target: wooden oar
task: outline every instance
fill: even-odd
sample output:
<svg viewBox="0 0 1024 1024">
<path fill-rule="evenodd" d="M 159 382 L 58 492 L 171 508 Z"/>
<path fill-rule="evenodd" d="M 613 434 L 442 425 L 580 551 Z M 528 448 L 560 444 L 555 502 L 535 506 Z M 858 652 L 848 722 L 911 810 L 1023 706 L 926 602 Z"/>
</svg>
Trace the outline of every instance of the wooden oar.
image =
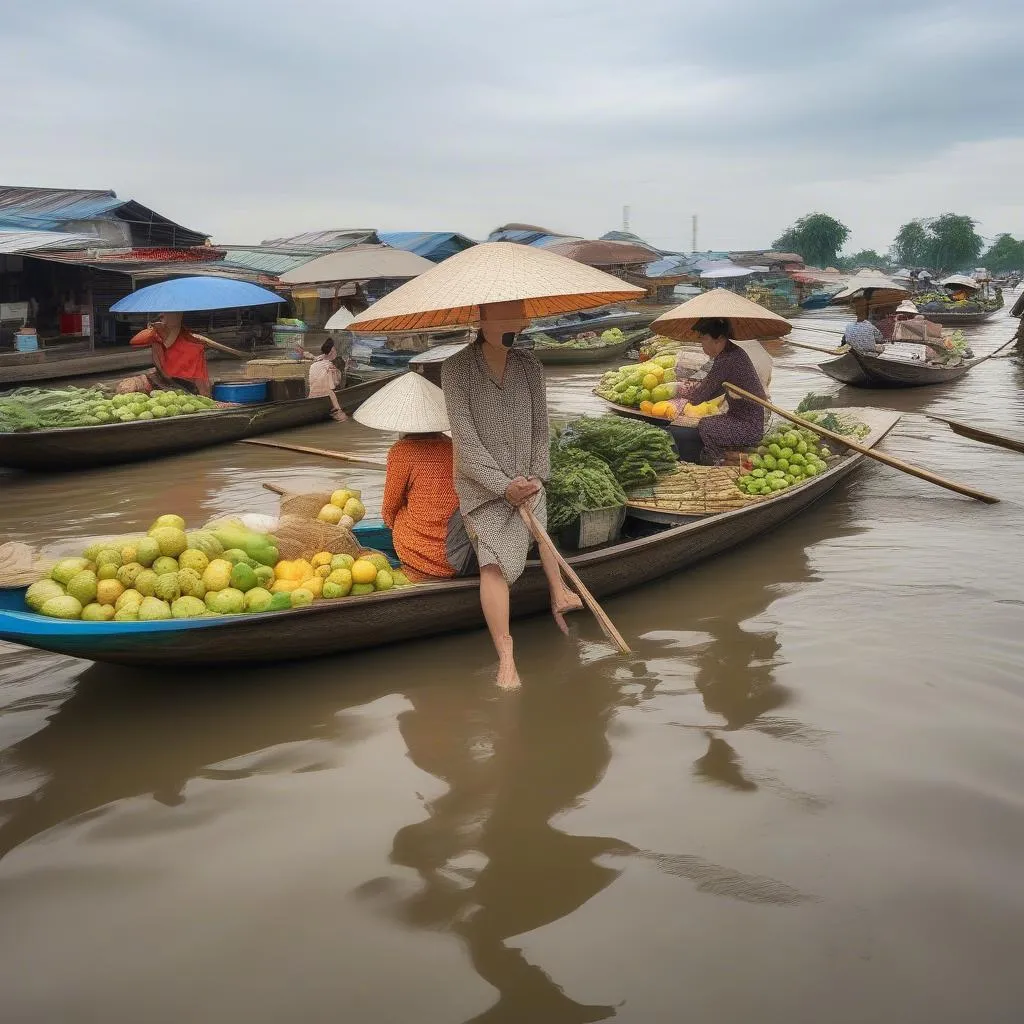
<svg viewBox="0 0 1024 1024">
<path fill-rule="evenodd" d="M 813 345 L 808 343 L 797 342 L 788 337 L 777 339 L 783 343 L 791 346 L 795 348 L 800 348 L 836 356 L 844 354 L 847 350 L 845 346 L 833 349 L 822 346 Z"/>
<path fill-rule="evenodd" d="M 851 439 L 804 419 L 752 394 L 733 384 L 725 382 L 724 387 L 729 394 L 751 401 L 798 425 L 845 446 L 853 450 L 908 474 L 958 493 L 989 504 L 999 503 L 1000 499 L 983 492 L 975 490 L 948 480 L 928 471 L 861 445 Z"/>
<path fill-rule="evenodd" d="M 239 443 L 263 446 L 325 457 L 349 463 L 371 469 L 386 471 L 387 467 L 385 463 L 367 459 L 347 453 L 324 449 L 290 444 L 254 438 L 252 439 L 243 439 Z"/>
<path fill-rule="evenodd" d="M 1011 437 L 976 427 L 972 425 L 938 416 L 929 415 L 930 419 L 946 424 L 956 434 L 984 443 L 1024 454 L 1024 439 Z"/>
<path fill-rule="evenodd" d="M 202 335 L 194 334 L 193 336 L 209 347 L 216 349 L 241 360 L 248 360 L 251 358 L 250 354 L 244 353 Z"/>
<path fill-rule="evenodd" d="M 556 559 L 559 565 L 584 602 L 594 615 L 606 636 L 624 653 L 631 653 L 630 648 L 603 609 L 558 550 L 549 536 L 537 520 L 530 509 L 525 506 L 519 506 L 519 512 L 536 542 Z"/>
</svg>

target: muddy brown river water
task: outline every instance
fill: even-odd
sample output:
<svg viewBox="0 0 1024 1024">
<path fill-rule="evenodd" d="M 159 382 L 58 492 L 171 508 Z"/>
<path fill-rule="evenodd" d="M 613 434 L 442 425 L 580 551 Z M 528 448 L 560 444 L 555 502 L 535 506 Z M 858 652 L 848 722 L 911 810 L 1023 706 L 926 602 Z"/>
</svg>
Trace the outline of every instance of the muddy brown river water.
<svg viewBox="0 0 1024 1024">
<path fill-rule="evenodd" d="M 480 631 L 338 657 L 241 671 L 170 674 L 98 666 L 0 644 L 0 1018 L 7 1024 L 193 1024 L 320 1022 L 546 1024 L 589 1022 L 1008 1024 L 1024 1016 L 1020 944 L 1024 929 L 1024 457 L 954 436 L 927 412 L 1024 435 L 1024 367 L 1018 357 L 990 360 L 951 386 L 890 393 L 846 390 L 813 371 L 813 352 L 778 359 L 773 396 L 792 405 L 811 388 L 906 413 L 883 449 L 1004 498 L 989 508 L 871 463 L 812 510 L 753 544 L 605 603 L 636 653 L 616 657 L 589 620 L 577 615 L 568 641 L 543 617 L 515 626 L 525 687 L 515 696 L 494 690 L 492 647 Z M 136 466 L 55 477 L 0 477 L 0 536 L 74 548 L 78 537 L 142 528 L 163 511 L 202 521 L 218 512 L 275 510 L 263 481 L 313 488 L 345 479 L 362 486 L 372 510 L 381 480 L 306 457 L 238 444 Z M 292 432 L 294 442 L 382 455 L 388 439 L 350 423 Z M 594 410 L 595 373 L 551 372 L 549 400 L 555 412 Z M 979 354 L 1007 340 L 1017 324 L 1003 317 L 970 333 Z"/>
</svg>

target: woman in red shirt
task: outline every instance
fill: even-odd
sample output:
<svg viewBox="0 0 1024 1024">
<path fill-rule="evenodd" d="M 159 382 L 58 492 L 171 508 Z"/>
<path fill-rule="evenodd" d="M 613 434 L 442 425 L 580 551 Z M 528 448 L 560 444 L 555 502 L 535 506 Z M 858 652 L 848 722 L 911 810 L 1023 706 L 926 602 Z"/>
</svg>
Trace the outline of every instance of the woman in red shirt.
<svg viewBox="0 0 1024 1024">
<path fill-rule="evenodd" d="M 118 391 L 150 391 L 157 387 L 193 391 L 205 396 L 211 395 L 211 385 L 206 364 L 206 348 L 202 336 L 196 335 L 182 325 L 182 313 L 164 313 L 153 323 L 133 337 L 130 342 L 132 346 L 150 345 L 153 354 L 154 371 L 122 381 Z"/>
</svg>

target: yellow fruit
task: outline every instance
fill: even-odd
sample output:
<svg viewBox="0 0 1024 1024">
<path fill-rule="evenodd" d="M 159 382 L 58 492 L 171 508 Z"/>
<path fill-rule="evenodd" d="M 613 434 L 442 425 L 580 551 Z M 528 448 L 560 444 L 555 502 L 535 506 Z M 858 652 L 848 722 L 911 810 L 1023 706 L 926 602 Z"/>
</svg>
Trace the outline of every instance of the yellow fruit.
<svg viewBox="0 0 1024 1024">
<path fill-rule="evenodd" d="M 97 588 L 96 603 L 103 604 L 115 605 L 117 600 L 124 593 L 125 589 L 123 585 L 115 579 L 106 579 L 98 581 Z"/>
<path fill-rule="evenodd" d="M 126 608 L 131 608 L 136 609 L 141 605 L 144 595 L 134 589 L 130 589 L 124 591 L 116 600 L 114 605 L 115 611 L 120 611 Z"/>
<path fill-rule="evenodd" d="M 343 513 L 351 518 L 357 523 L 362 520 L 365 515 L 365 508 L 359 498 L 353 497 L 348 500 L 343 509 Z"/>
<path fill-rule="evenodd" d="M 642 383 L 644 389 L 651 390 L 658 386 L 659 382 L 658 378 L 653 373 L 649 373 L 644 376 Z"/>
<path fill-rule="evenodd" d="M 346 502 L 352 497 L 354 492 L 346 489 L 338 489 L 333 492 L 330 499 L 331 504 L 339 508 L 343 508 Z"/>
<path fill-rule="evenodd" d="M 99 580 L 106 580 L 116 578 L 120 567 L 110 561 L 98 567 L 96 573 Z"/>
<path fill-rule="evenodd" d="M 324 579 L 326 579 L 333 571 L 330 564 L 317 566 L 316 569 L 316 575 Z"/>
<path fill-rule="evenodd" d="M 315 575 L 303 581 L 300 585 L 301 589 L 309 591 L 316 598 L 321 597 L 324 582 L 324 578 L 318 575 Z"/>
<path fill-rule="evenodd" d="M 343 514 L 342 510 L 335 505 L 330 503 L 323 506 L 318 514 L 317 519 L 323 522 L 335 525 L 339 523 Z"/>
<path fill-rule="evenodd" d="M 275 576 L 278 581 L 285 580 L 301 581 L 315 574 L 313 566 L 307 561 L 303 559 L 297 559 L 292 561 L 282 560 L 275 567 Z"/>
<path fill-rule="evenodd" d="M 120 552 L 123 565 L 134 563 L 137 561 L 137 556 L 138 550 L 136 544 L 128 544 L 121 548 Z"/>
<path fill-rule="evenodd" d="M 362 557 L 367 561 L 371 562 L 379 571 L 391 571 L 391 565 L 385 554 L 375 553 L 364 554 Z"/>
<path fill-rule="evenodd" d="M 343 569 L 350 569 L 355 560 L 353 556 L 349 554 L 337 554 L 332 557 L 330 565 L 332 570 Z"/>
<path fill-rule="evenodd" d="M 314 569 L 324 566 L 329 566 L 333 557 L 333 554 L 329 552 L 319 552 L 313 556 L 310 562 Z"/>
<path fill-rule="evenodd" d="M 270 589 L 272 594 L 281 593 L 290 593 L 301 586 L 301 581 L 293 579 L 277 579 L 272 585 Z"/>
<path fill-rule="evenodd" d="M 375 581 L 378 570 L 377 566 L 371 561 L 362 558 L 355 561 L 350 570 L 352 579 L 355 584 L 371 584 Z"/>
<path fill-rule="evenodd" d="M 311 592 L 304 588 L 300 587 L 291 592 L 291 603 L 293 608 L 303 607 L 313 604 L 314 596 Z"/>
</svg>

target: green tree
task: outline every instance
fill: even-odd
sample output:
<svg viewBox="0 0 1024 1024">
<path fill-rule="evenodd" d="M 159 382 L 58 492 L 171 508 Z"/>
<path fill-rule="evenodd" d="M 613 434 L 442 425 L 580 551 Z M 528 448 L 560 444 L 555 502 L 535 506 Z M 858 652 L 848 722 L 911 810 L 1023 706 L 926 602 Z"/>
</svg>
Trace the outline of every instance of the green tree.
<svg viewBox="0 0 1024 1024">
<path fill-rule="evenodd" d="M 823 268 L 835 264 L 839 252 L 849 236 L 850 229 L 835 218 L 823 213 L 811 213 L 801 218 L 772 243 L 772 249 L 779 251 L 798 253 L 807 264 Z"/>
<path fill-rule="evenodd" d="M 976 221 L 965 215 L 947 213 L 928 222 L 928 266 L 939 274 L 972 269 L 981 253 L 984 243 L 975 230 Z"/>
<path fill-rule="evenodd" d="M 913 220 L 903 225 L 900 229 L 890 248 L 889 254 L 891 261 L 899 267 L 910 269 L 921 267 L 925 265 L 929 257 L 928 247 L 929 243 L 928 232 L 922 220 Z"/>
<path fill-rule="evenodd" d="M 1024 241 L 1015 240 L 1009 233 L 1001 233 L 982 257 L 981 262 L 988 270 L 994 273 L 1004 273 L 1012 271 L 1024 271 Z"/>
<path fill-rule="evenodd" d="M 884 271 L 890 269 L 889 260 L 874 250 L 861 250 L 849 256 L 840 257 L 837 265 L 840 269 L 852 271 L 863 267 L 868 267 Z"/>
</svg>

